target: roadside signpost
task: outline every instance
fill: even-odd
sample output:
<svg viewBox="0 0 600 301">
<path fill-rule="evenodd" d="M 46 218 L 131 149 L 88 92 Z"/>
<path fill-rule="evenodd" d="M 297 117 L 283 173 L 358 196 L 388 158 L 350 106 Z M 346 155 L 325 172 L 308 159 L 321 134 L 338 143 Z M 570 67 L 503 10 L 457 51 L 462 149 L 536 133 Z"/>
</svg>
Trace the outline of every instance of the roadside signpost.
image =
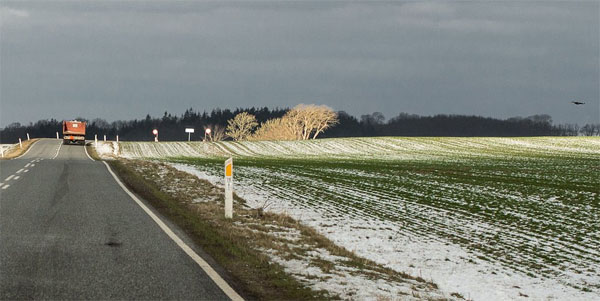
<svg viewBox="0 0 600 301">
<path fill-rule="evenodd" d="M 185 132 L 188 133 L 188 142 L 190 141 L 191 137 L 191 133 L 194 133 L 194 128 L 187 128 L 186 127 Z"/>
<path fill-rule="evenodd" d="M 205 131 L 205 135 L 204 140 L 206 143 L 207 139 L 207 134 L 210 138 L 211 133 L 211 129 L 209 128 L 208 127 Z"/>
<path fill-rule="evenodd" d="M 233 214 L 233 165 L 232 158 L 230 158 L 225 161 L 225 217 L 231 219 Z"/>
<path fill-rule="evenodd" d="M 155 135 L 155 137 L 154 141 L 157 142 L 158 142 L 158 131 L 159 130 L 155 129 L 151 132 Z"/>
</svg>

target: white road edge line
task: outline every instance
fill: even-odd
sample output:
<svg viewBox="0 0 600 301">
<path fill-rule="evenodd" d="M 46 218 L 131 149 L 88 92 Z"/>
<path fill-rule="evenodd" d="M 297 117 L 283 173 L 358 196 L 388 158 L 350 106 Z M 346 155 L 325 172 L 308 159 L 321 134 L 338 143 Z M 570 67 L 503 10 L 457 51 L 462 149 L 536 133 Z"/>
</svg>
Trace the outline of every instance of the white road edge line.
<svg viewBox="0 0 600 301">
<path fill-rule="evenodd" d="M 3 189 L 3 190 L 8 188 L 9 187 L 11 186 L 8 184 L 7 184 L 1 188 Z"/>
<path fill-rule="evenodd" d="M 9 181 L 10 180 L 15 176 L 13 175 L 8 176 L 5 180 L 5 182 Z"/>
<path fill-rule="evenodd" d="M 231 300 L 237 301 L 245 300 L 233 290 L 225 280 L 221 278 L 219 274 L 204 260 L 196 253 L 180 238 L 161 220 L 142 202 L 131 192 L 129 191 L 116 175 L 105 161 L 102 161 L 106 166 L 108 170 L 118 184 L 159 226 L 187 255 L 191 257 L 217 285 Z"/>
<path fill-rule="evenodd" d="M 31 164 L 32 163 L 28 163 L 23 167 L 27 167 L 26 168 L 30 166 Z"/>
<path fill-rule="evenodd" d="M 30 145 L 26 152 L 21 155 L 17 157 L 13 158 L 13 160 L 16 159 L 18 159 L 27 154 L 33 147 L 38 141 L 39 141 L 41 140 L 37 140 L 32 144 Z"/>
<path fill-rule="evenodd" d="M 55 159 L 58 155 L 61 148 L 63 144 L 61 143 L 60 143 L 56 153 L 54 157 L 51 159 Z"/>
<path fill-rule="evenodd" d="M 90 160 L 95 161 L 97 160 L 95 160 L 91 157 L 87 151 L 87 145 L 84 144 L 84 149 L 87 156 Z"/>
<path fill-rule="evenodd" d="M 25 169 L 21 169 L 16 172 L 17 174 L 23 172 L 24 170 Z"/>
</svg>

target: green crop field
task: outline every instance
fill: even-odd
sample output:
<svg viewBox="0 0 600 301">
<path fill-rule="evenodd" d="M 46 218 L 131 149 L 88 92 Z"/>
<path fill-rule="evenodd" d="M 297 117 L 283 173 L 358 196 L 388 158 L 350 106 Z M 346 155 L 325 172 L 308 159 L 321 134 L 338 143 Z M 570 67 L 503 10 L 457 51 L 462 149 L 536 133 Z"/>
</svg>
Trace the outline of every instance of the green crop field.
<svg viewBox="0 0 600 301">
<path fill-rule="evenodd" d="M 600 289 L 600 138 L 568 138 L 403 138 L 373 138 L 375 142 L 369 147 L 368 139 L 347 139 L 336 142 L 343 144 L 338 153 L 332 145 L 335 139 L 325 141 L 315 156 L 302 151 L 302 155 L 272 147 L 271 153 L 251 143 L 222 143 L 220 152 L 195 157 L 170 155 L 161 157 L 171 162 L 192 165 L 201 173 L 218 180 L 223 174 L 223 157 L 234 155 L 236 189 L 265 193 L 256 197 L 266 203 L 270 199 L 284 200 L 296 207 L 318 212 L 323 220 L 367 220 L 398 226 L 399 234 L 458 245 L 479 260 L 500 267 L 509 275 L 513 273 L 539 279 L 550 279 L 578 291 L 598 296 Z M 310 142 L 303 147 L 317 148 L 320 142 Z M 384 144 L 394 145 L 386 154 Z M 299 143 L 288 147 L 292 149 L 303 146 Z"/>
<path fill-rule="evenodd" d="M 434 161 L 323 160 L 313 159 L 239 159 L 235 161 L 237 181 L 251 182 L 305 207 L 322 207 L 331 215 L 387 220 L 404 225 L 407 230 L 419 235 L 447 239 L 463 246 L 485 260 L 496 261 L 512 269 L 541 277 L 558 277 L 569 272 L 592 276 L 600 274 L 600 245 L 599 200 L 600 158 L 588 159 L 531 156 L 519 159 L 473 159 L 456 162 Z M 175 162 L 191 164 L 214 175 L 221 174 L 222 160 L 190 158 L 180 158 Z M 600 289 L 597 282 L 594 287 L 575 282 L 570 284 L 585 290 Z"/>
</svg>

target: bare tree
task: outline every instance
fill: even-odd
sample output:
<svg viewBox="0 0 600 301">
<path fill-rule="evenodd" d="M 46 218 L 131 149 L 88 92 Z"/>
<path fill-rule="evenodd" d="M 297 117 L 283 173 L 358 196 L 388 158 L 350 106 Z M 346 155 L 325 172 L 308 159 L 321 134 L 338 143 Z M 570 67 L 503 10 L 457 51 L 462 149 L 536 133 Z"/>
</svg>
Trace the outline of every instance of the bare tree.
<svg viewBox="0 0 600 301">
<path fill-rule="evenodd" d="M 100 118 L 97 118 L 93 119 L 91 123 L 92 123 L 91 126 L 94 126 L 100 129 L 107 129 L 111 126 L 110 125 L 106 120 Z"/>
<path fill-rule="evenodd" d="M 339 121 L 337 113 L 327 106 L 322 105 L 316 107 L 316 112 L 315 117 L 316 125 L 314 134 L 312 139 L 316 139 L 318 135 L 327 129 L 338 123 Z"/>
<path fill-rule="evenodd" d="M 385 120 L 385 116 L 380 112 L 374 112 L 371 114 L 361 115 L 361 123 L 368 125 L 379 125 L 383 124 Z"/>
<path fill-rule="evenodd" d="M 288 111 L 282 120 L 288 123 L 290 127 L 296 135 L 296 139 L 301 140 L 306 140 L 310 138 L 314 139 L 325 130 L 338 122 L 337 113 L 327 106 L 322 105 L 318 106 L 313 104 L 309 105 L 301 104 Z"/>
<path fill-rule="evenodd" d="M 587 136 L 600 136 L 600 123 L 596 124 L 587 124 L 582 127 L 581 126 L 580 132 L 582 135 Z"/>
<path fill-rule="evenodd" d="M 296 140 L 304 140 L 308 138 L 304 138 L 306 129 L 306 121 L 309 120 L 309 115 L 308 110 L 306 105 L 300 104 L 293 108 L 285 114 L 282 120 L 287 124 L 294 134 Z"/>
<path fill-rule="evenodd" d="M 246 112 L 238 113 L 233 119 L 228 120 L 228 124 L 226 132 L 226 135 L 232 138 L 237 141 L 246 139 L 252 134 L 252 130 L 258 125 L 255 116 Z"/>
<path fill-rule="evenodd" d="M 211 141 L 221 141 L 225 139 L 226 133 L 225 135 L 225 130 L 222 126 L 218 125 L 213 125 L 215 126 L 212 126 L 211 136 L 210 137 Z"/>
</svg>

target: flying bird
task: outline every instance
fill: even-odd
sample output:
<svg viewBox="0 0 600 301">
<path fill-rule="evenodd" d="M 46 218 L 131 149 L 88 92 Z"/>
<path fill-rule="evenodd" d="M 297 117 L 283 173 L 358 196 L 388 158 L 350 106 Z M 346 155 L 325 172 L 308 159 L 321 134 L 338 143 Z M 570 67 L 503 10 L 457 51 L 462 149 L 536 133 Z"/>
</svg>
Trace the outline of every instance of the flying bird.
<svg viewBox="0 0 600 301">
<path fill-rule="evenodd" d="M 574 101 L 570 102 L 576 105 L 582 105 L 586 103 L 584 102 Z"/>
</svg>

